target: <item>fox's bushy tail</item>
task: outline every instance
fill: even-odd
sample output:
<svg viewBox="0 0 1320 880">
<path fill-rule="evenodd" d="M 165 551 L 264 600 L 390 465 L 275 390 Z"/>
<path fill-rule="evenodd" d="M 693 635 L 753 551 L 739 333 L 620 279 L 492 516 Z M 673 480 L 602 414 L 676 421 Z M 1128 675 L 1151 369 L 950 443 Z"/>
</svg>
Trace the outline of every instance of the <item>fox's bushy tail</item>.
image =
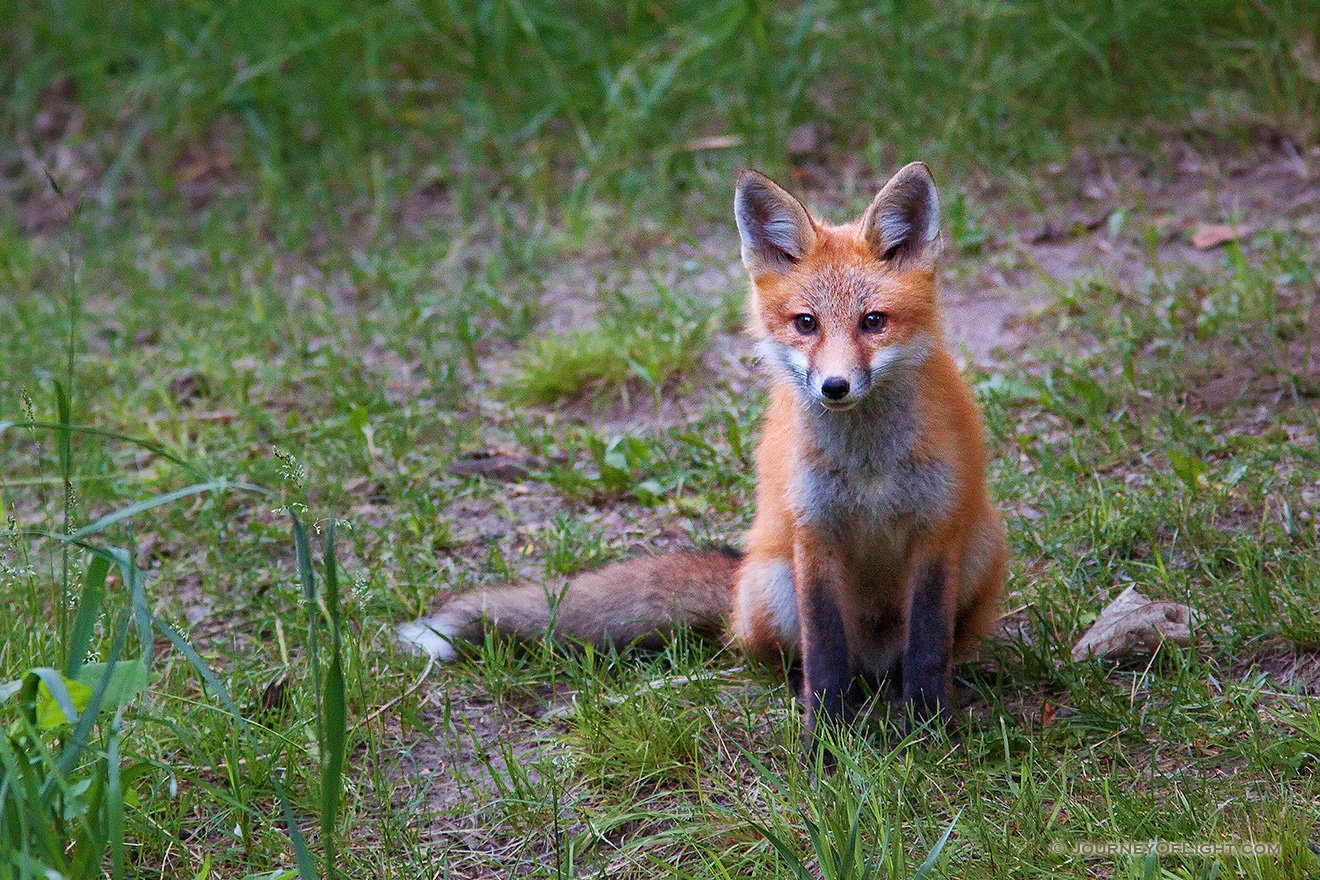
<svg viewBox="0 0 1320 880">
<path fill-rule="evenodd" d="M 461 595 L 447 602 L 437 613 L 402 625 L 397 632 L 403 643 L 444 662 L 454 659 L 458 642 L 481 642 L 484 627 L 492 626 L 503 637 L 531 641 L 550 634 L 557 638 L 591 643 L 597 647 L 660 647 L 679 625 L 712 635 L 721 631 L 730 612 L 732 591 L 742 554 L 730 549 L 673 553 L 621 562 L 574 578 L 562 590 L 536 583 L 513 584 Z"/>
</svg>

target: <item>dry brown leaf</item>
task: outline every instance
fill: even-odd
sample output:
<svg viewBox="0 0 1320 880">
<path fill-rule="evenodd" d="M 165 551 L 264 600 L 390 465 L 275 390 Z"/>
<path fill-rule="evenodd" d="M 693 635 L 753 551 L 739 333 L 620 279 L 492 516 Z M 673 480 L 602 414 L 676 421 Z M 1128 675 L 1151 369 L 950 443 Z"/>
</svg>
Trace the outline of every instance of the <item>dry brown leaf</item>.
<svg viewBox="0 0 1320 880">
<path fill-rule="evenodd" d="M 1245 231 L 1243 227 L 1230 224 L 1199 224 L 1193 232 L 1191 241 L 1193 246 L 1199 250 L 1208 250 L 1228 243 L 1237 240 L 1243 236 Z"/>
<path fill-rule="evenodd" d="M 1108 606 L 1073 648 L 1071 655 L 1074 662 L 1081 662 L 1092 656 L 1108 659 L 1115 659 L 1143 651 L 1153 651 L 1165 640 L 1184 648 L 1190 644 L 1194 614 L 1190 606 L 1172 602 L 1151 600 L 1136 591 L 1135 587 L 1128 587 Z"/>
<path fill-rule="evenodd" d="M 389 503 L 389 496 L 388 487 L 380 480 L 366 476 L 360 476 L 349 480 L 344 486 L 355 500 L 363 501 L 368 505 L 379 506 Z"/>
<path fill-rule="evenodd" d="M 482 476 L 502 482 L 516 482 L 530 475 L 533 462 L 530 456 L 494 450 L 476 450 L 465 454 L 448 467 L 449 472 L 462 477 Z"/>
<path fill-rule="evenodd" d="M 738 135 L 715 135 L 695 139 L 688 142 L 684 145 L 684 149 L 691 151 L 713 150 L 730 148 L 740 146 L 743 142 L 743 138 Z"/>
</svg>

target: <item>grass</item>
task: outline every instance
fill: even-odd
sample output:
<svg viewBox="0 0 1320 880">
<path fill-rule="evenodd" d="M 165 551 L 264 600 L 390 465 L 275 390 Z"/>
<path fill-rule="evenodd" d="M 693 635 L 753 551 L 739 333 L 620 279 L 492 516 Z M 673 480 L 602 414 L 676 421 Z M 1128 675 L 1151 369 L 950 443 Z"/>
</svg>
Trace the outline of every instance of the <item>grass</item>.
<svg viewBox="0 0 1320 880">
<path fill-rule="evenodd" d="M 636 388 L 648 390 L 658 405 L 666 385 L 677 378 L 697 378 L 705 370 L 700 355 L 709 348 L 713 332 L 735 330 L 739 321 L 737 309 L 721 303 L 712 311 L 708 304 L 682 300 L 662 284 L 657 284 L 653 296 L 619 293 L 606 299 L 601 316 L 594 326 L 565 335 L 549 334 L 534 340 L 503 389 L 510 399 L 518 403 L 551 404 L 559 400 L 622 394 L 627 404 Z"/>
<path fill-rule="evenodd" d="M 266 257 L 243 251 L 244 229 L 207 241 L 249 278 L 246 295 L 198 296 L 215 279 L 193 267 L 155 275 L 152 267 L 189 265 L 167 242 L 102 242 L 68 291 L 10 299 L 6 392 L 38 422 L 123 426 L 148 443 L 73 431 L 66 465 L 57 431 L 13 427 L 5 432 L 5 502 L 17 525 L 59 521 L 67 465 L 71 529 L 214 475 L 266 486 L 272 497 L 198 493 L 105 527 L 107 541 L 139 550 L 150 613 L 188 636 L 198 661 L 159 648 L 149 691 L 115 722 L 99 722 L 99 762 L 114 740 L 137 800 L 122 807 L 127 864 L 174 874 L 194 863 L 236 873 L 296 867 L 276 805 L 279 782 L 312 846 L 335 840 L 341 872 L 412 873 L 649 876 L 795 876 L 829 862 L 839 876 L 863 876 L 871 865 L 930 876 L 1016 876 L 1038 866 L 1063 877 L 1101 869 L 1122 875 L 1292 877 L 1313 869 L 1316 738 L 1313 612 L 1320 588 L 1313 492 L 1320 469 L 1313 400 L 1315 254 L 1299 237 L 1269 233 L 1230 249 L 1214 269 L 1154 272 L 1136 286 L 1083 278 L 1037 317 L 1030 356 L 979 382 L 1016 559 L 1010 599 L 1023 629 L 959 672 L 971 716 L 959 745 L 933 743 L 896 755 L 883 732 L 851 735 L 838 745 L 847 772 L 815 783 L 796 758 L 797 712 L 776 672 L 747 669 L 738 657 L 687 639 L 651 658 L 486 646 L 434 686 L 389 644 L 392 623 L 420 610 L 434 592 L 626 555 L 677 528 L 695 540 L 734 540 L 748 515 L 747 457 L 760 404 L 718 381 L 707 405 L 667 432 L 612 435 L 508 405 L 470 385 L 467 358 L 499 359 L 502 311 L 484 308 L 475 334 L 426 310 L 493 297 L 482 266 L 434 280 L 430 244 L 402 242 L 372 277 L 373 298 L 354 311 L 338 300 L 361 259 L 337 254 L 304 269 L 344 288 L 288 288 Z M 324 529 L 337 520 L 345 590 L 342 659 L 350 759 L 340 820 L 321 808 L 318 674 L 310 653 L 320 614 L 300 585 L 286 510 Z M 1111 667 L 1067 659 L 1075 635 L 1129 582 L 1153 596 L 1191 602 L 1206 622 L 1193 649 L 1162 648 L 1153 661 Z M 61 546 L 19 531 L 7 536 L 5 599 L 12 620 L 59 606 Z M 1280 857 L 1091 857 L 1054 854 L 1052 844 L 1147 839 L 1280 842 Z M 83 297 L 66 419 L 27 339 L 64 339 L 70 293 Z M 444 466 L 466 449 L 495 447 L 528 455 L 534 476 L 521 484 L 449 475 Z M 5 679 L 51 663 L 52 628 L 14 629 L 4 646 Z M 541 268 L 489 255 L 510 280 L 504 301 L 539 291 Z M 34 277 L 60 278 L 61 248 L 14 241 Z M 235 747 L 235 716 L 198 677 L 197 661 L 214 671 L 251 733 Z M 1233 399 L 1210 410 L 1197 391 L 1224 377 L 1241 381 Z M 88 644 L 104 656 L 115 637 L 112 618 L 99 618 Z M 94 302 L 104 278 L 125 285 L 113 303 Z M 409 753 L 424 775 L 394 769 Z M 104 607 L 124 600 L 111 580 Z M 332 815 L 329 837 L 311 819 Z"/>
<path fill-rule="evenodd" d="M 966 180 L 987 172 L 1035 184 L 1008 193 L 949 184 L 947 222 L 955 274 L 985 264 L 1021 279 L 1022 238 L 1060 182 L 1039 167 L 1076 149 L 1138 157 L 1163 174 L 1155 140 L 1173 134 L 1204 148 L 1264 124 L 1308 160 L 1316 137 L 1311 5 L 956 3 L 553 7 L 541 3 L 222 6 L 177 4 L 156 13 L 71 3 L 4 7 L 3 199 L 0 225 L 0 493 L 8 522 L 0 541 L 1 876 L 36 876 L 46 864 L 69 876 L 703 877 L 1303 877 L 1317 874 L 1320 648 L 1317 254 L 1305 228 L 1276 224 L 1190 266 L 1168 257 L 1168 207 L 1138 201 L 1103 231 L 1108 245 L 1148 253 L 1132 271 L 1057 280 L 1048 304 L 1027 318 L 1028 350 L 976 375 L 1014 555 L 1008 633 L 957 670 L 967 715 L 958 742 L 928 737 L 904 750 L 884 714 L 835 743 L 840 770 L 827 778 L 800 761 L 798 711 L 780 675 L 692 637 L 644 656 L 489 643 L 444 671 L 397 652 L 392 628 L 442 594 L 515 577 L 556 578 L 602 562 L 675 545 L 736 542 L 751 513 L 750 459 L 764 402 L 748 358 L 734 340 L 742 283 L 727 218 L 730 171 L 747 161 L 780 172 L 838 211 L 865 200 L 874 176 L 918 152 Z M 1125 586 L 1194 606 L 1202 621 L 1194 644 L 1115 664 L 1071 661 L 1070 645 Z M 1084 855 L 1081 843 L 1152 840 L 1279 843 L 1279 855 Z M 818 146 L 789 156 L 783 142 L 807 124 Z M 513 460 L 522 476 L 452 465 Z"/>
<path fill-rule="evenodd" d="M 168 9 L 66 0 L 9 5 L 0 18 L 12 46 L 0 75 L 8 100 L 0 120 L 0 133 L 49 165 L 56 141 L 73 148 L 63 172 L 91 181 L 98 205 L 165 200 L 178 189 L 191 199 L 239 180 L 255 202 L 278 215 L 290 191 L 332 209 L 346 191 L 364 199 L 369 214 L 422 187 L 438 188 L 469 221 L 502 199 L 527 204 L 540 216 L 581 217 L 618 208 L 687 216 L 737 169 L 749 164 L 777 173 L 787 170 L 789 134 L 809 126 L 795 159 L 837 151 L 883 170 L 917 154 L 940 165 L 1014 171 L 1061 157 L 1079 136 L 1148 146 L 1162 124 L 1217 133 L 1265 124 L 1301 145 L 1315 138 L 1317 37 L 1312 0 L 1252 4 L 1236 0 L 1124 0 L 1110 4 L 924 2 L 772 4 L 739 0 L 642 5 L 528 0 L 425 4 L 406 0 L 171 5 Z"/>
</svg>

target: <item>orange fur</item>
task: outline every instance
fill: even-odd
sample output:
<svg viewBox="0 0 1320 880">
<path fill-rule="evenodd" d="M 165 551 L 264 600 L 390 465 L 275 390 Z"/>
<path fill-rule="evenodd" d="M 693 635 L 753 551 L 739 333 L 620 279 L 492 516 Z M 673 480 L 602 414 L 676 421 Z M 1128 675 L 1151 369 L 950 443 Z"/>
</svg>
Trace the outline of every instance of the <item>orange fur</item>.
<svg viewBox="0 0 1320 880">
<path fill-rule="evenodd" d="M 842 226 L 820 225 L 798 202 L 767 179 L 748 171 L 739 181 L 738 215 L 745 263 L 752 277 L 749 311 L 775 384 L 758 457 L 757 511 L 733 600 L 732 635 L 754 656 L 803 655 L 808 720 L 840 712 L 841 690 L 856 672 L 879 677 L 895 674 L 918 715 L 948 712 L 948 672 L 954 650 L 982 636 L 994 622 L 1006 564 L 1002 527 L 985 485 L 986 458 L 978 412 L 945 346 L 935 283 L 938 201 L 926 167 L 913 164 L 899 172 L 860 219 Z"/>
</svg>

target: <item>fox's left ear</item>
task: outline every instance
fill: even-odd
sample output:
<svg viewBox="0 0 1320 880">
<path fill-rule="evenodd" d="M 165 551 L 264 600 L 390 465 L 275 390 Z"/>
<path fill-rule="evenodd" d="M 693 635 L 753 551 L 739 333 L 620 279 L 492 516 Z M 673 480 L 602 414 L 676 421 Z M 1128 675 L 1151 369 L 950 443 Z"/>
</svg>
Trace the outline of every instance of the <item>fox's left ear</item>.
<svg viewBox="0 0 1320 880">
<path fill-rule="evenodd" d="M 860 235 L 876 257 L 898 269 L 905 268 L 919 261 L 939 236 L 940 210 L 939 199 L 933 177 L 925 163 L 913 162 L 900 169 L 881 190 L 862 217 Z"/>
</svg>

